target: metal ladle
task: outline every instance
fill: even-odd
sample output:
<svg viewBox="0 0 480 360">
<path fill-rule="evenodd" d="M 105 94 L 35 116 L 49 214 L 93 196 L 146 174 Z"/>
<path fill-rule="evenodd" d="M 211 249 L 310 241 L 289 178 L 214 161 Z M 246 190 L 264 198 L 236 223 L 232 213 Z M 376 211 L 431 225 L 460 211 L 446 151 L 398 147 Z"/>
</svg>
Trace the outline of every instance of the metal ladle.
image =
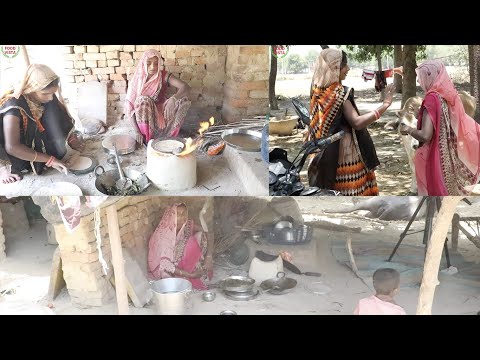
<svg viewBox="0 0 480 360">
<path fill-rule="evenodd" d="M 115 158 L 119 173 L 120 177 L 121 178 L 117 180 L 115 184 L 116 188 L 120 191 L 125 192 L 130 189 L 133 185 L 132 181 L 130 178 L 126 177 L 125 176 L 120 164 L 120 160 L 119 159 L 117 150 L 116 143 L 113 144 Z"/>
</svg>

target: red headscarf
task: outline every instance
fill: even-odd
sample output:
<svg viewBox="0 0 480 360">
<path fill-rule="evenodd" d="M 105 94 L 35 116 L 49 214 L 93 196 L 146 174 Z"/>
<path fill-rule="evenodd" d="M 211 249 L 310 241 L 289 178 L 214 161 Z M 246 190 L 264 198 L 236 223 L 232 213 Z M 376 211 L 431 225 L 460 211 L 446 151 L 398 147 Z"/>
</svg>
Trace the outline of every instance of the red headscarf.
<svg viewBox="0 0 480 360">
<path fill-rule="evenodd" d="M 416 70 L 420 85 L 425 92 L 425 97 L 430 93 L 437 93 L 447 102 L 451 126 L 457 138 L 457 150 L 459 160 L 463 162 L 476 177 L 477 181 L 480 174 L 480 126 L 476 121 L 466 114 L 463 104 L 453 83 L 449 76 L 443 63 L 438 60 L 433 60 L 422 63 Z"/>
<path fill-rule="evenodd" d="M 153 96 L 162 86 L 162 78 L 161 61 L 162 57 L 161 53 L 152 49 L 145 52 L 142 57 L 131 80 L 130 80 L 125 102 L 125 112 L 127 117 L 131 117 L 134 110 L 134 106 L 136 99 L 140 96 Z M 148 73 L 147 64 L 147 60 L 153 57 L 157 57 L 159 62 L 157 73 L 155 74 L 147 81 Z M 159 114 L 162 114 L 162 108 L 157 108 Z M 162 115 L 156 118 L 164 122 Z M 164 124 L 159 128 L 164 128 Z M 162 106 L 162 104 L 158 104 L 157 106 Z"/>
</svg>

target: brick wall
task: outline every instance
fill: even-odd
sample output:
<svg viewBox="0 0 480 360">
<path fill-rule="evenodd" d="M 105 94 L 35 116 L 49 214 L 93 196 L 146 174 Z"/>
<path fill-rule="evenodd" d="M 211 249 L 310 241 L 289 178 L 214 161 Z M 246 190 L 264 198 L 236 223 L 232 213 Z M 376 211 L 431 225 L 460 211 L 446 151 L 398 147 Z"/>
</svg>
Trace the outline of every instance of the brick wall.
<svg viewBox="0 0 480 360">
<path fill-rule="evenodd" d="M 151 49 L 159 50 L 165 59 L 165 66 L 168 71 L 188 83 L 192 89 L 190 99 L 193 105 L 187 116 L 185 127 L 189 129 L 196 129 L 198 122 L 213 116 L 219 120 L 223 113 L 229 121 L 239 120 L 246 115 L 264 115 L 268 107 L 268 75 L 269 69 L 268 46 L 206 45 L 199 46 L 185 45 L 73 45 L 64 47 L 64 64 L 66 76 L 64 80 L 77 85 L 83 82 L 94 81 L 108 82 L 108 124 L 112 124 L 122 116 L 128 83 L 144 51 Z M 225 104 L 226 92 L 225 83 L 229 83 L 229 101 Z M 76 109 L 76 99 L 70 99 L 72 108 Z M 170 94 L 174 92 L 172 88 Z"/>
<path fill-rule="evenodd" d="M 63 223 L 54 224 L 55 236 L 59 244 L 65 281 L 73 304 L 80 307 L 95 306 L 101 306 L 114 300 L 114 291 L 109 279 L 113 274 L 113 268 L 111 264 L 111 252 L 108 235 L 108 227 L 105 209 L 101 209 L 101 224 L 100 231 L 102 239 L 102 253 L 104 258 L 109 265 L 109 273 L 104 276 L 99 258 L 94 231 L 94 215 L 92 214 L 82 217 L 79 227 L 72 233 L 67 232 Z M 206 199 L 202 197 L 139 197 L 126 197 L 116 202 L 122 243 L 122 247 L 131 249 L 139 264 L 146 269 L 148 240 L 158 224 L 163 213 L 167 206 L 180 202 L 185 202 L 192 217 L 198 224 L 198 214 Z"/>
<path fill-rule="evenodd" d="M 235 121 L 236 119 L 248 116 L 263 115 L 267 114 L 269 102 L 268 100 L 269 58 L 269 46 L 229 46 L 227 56 L 225 89 L 224 116 L 228 121 Z"/>
</svg>

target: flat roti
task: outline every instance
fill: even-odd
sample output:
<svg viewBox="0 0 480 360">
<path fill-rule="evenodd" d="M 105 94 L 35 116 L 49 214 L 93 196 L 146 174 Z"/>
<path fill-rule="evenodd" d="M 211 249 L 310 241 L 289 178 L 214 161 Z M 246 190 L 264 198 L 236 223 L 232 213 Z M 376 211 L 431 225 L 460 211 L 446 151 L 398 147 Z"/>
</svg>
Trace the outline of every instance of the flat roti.
<svg viewBox="0 0 480 360">
<path fill-rule="evenodd" d="M 92 159 L 88 157 L 80 156 L 73 158 L 69 163 L 69 169 L 72 170 L 80 171 L 85 170 L 91 167 L 92 165 Z"/>
<path fill-rule="evenodd" d="M 153 144 L 153 147 L 156 151 L 164 153 L 172 153 L 176 150 L 178 151 L 182 151 L 184 147 L 184 145 L 182 142 L 174 140 L 163 140 L 157 142 Z"/>
</svg>

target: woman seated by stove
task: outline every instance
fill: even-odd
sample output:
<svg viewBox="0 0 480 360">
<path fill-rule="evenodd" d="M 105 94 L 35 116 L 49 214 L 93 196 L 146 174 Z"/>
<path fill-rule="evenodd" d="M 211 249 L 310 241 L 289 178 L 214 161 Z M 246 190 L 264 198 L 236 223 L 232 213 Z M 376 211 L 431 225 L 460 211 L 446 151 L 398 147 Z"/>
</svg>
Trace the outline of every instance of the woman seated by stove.
<svg viewBox="0 0 480 360">
<path fill-rule="evenodd" d="M 62 161 L 71 150 L 84 151 L 85 143 L 74 131 L 74 122 L 63 102 L 59 80 L 59 76 L 48 66 L 40 64 L 30 64 L 26 70 L 23 77 L 17 86 L 0 98 L 0 181 L 4 184 L 13 183 L 22 179 L 21 174 L 32 171 L 36 174 L 40 175 L 46 167 L 52 167 L 61 172 L 66 173 L 67 169 Z"/>
<path fill-rule="evenodd" d="M 154 50 L 147 50 L 143 55 L 129 84 L 125 102 L 125 115 L 131 122 L 132 126 L 135 131 L 137 143 L 148 143 L 152 138 L 167 137 L 177 137 L 185 118 L 187 113 L 191 103 L 188 99 L 190 88 L 188 84 L 172 75 L 164 69 L 164 59 L 158 51 Z M 172 96 L 167 98 L 166 91 L 168 86 L 174 86 L 178 91 Z"/>
<path fill-rule="evenodd" d="M 189 280 L 192 284 L 193 288 L 203 290 L 207 288 L 207 282 L 213 277 L 213 258 L 214 242 L 213 237 L 208 234 L 195 224 L 193 220 L 188 218 L 188 209 L 184 203 L 173 205 L 166 209 L 160 222 L 149 241 L 148 260 L 148 266 L 149 276 L 155 280 L 173 277 L 180 277 Z"/>
</svg>

